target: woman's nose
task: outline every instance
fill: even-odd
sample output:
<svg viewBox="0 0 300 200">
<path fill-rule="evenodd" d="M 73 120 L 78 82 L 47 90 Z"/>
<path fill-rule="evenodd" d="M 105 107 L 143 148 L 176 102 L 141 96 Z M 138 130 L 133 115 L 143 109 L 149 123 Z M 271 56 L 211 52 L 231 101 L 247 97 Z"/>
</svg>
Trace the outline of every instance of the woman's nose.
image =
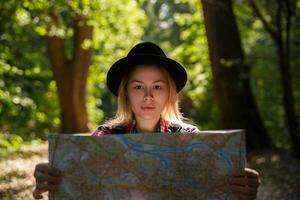
<svg viewBox="0 0 300 200">
<path fill-rule="evenodd" d="M 153 97 L 151 89 L 147 89 L 145 90 L 144 101 L 150 100 L 153 100 Z"/>
</svg>

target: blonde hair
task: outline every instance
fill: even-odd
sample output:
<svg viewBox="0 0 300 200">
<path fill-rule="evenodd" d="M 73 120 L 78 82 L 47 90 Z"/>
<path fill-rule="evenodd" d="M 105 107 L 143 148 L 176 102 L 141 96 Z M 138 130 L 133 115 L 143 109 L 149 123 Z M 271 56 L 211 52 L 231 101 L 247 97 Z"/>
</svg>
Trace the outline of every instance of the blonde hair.
<svg viewBox="0 0 300 200">
<path fill-rule="evenodd" d="M 118 104 L 117 111 L 115 117 L 105 122 L 108 124 L 112 125 L 125 126 L 131 123 L 134 119 L 134 115 L 132 111 L 130 103 L 126 95 L 127 85 L 129 79 L 131 75 L 135 68 L 135 66 L 121 81 L 118 92 L 118 96 L 117 98 Z M 169 74 L 165 69 L 159 66 L 156 66 L 161 69 L 164 74 L 167 78 L 168 83 L 169 91 L 168 99 L 166 105 L 161 114 L 161 119 L 164 120 L 174 123 L 179 124 L 186 124 L 182 121 L 185 119 L 180 112 L 179 107 L 179 95 L 177 92 L 176 86 L 174 81 Z"/>
</svg>

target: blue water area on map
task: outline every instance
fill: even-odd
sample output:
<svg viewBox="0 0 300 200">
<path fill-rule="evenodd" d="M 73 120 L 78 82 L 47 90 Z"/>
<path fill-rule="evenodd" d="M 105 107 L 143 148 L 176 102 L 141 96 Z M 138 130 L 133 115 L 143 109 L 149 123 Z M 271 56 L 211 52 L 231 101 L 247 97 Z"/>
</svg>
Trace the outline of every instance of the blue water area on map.
<svg viewBox="0 0 300 200">
<path fill-rule="evenodd" d="M 226 148 L 216 150 L 209 144 L 205 142 L 201 141 L 194 141 L 188 144 L 184 145 L 179 145 L 175 147 L 169 147 L 156 145 L 136 143 L 133 142 L 124 135 L 115 135 L 123 144 L 127 146 L 130 152 L 139 153 L 159 159 L 162 166 L 160 169 L 162 177 L 167 174 L 171 172 L 174 168 L 172 160 L 172 156 L 177 153 L 186 153 L 191 152 L 196 149 L 207 152 L 215 156 L 218 160 L 222 162 L 222 167 L 224 167 L 228 175 L 232 175 L 233 170 L 232 160 L 231 162 L 230 156 L 235 155 L 240 155 L 241 151 L 238 149 L 230 148 L 226 149 Z M 205 199 L 209 200 L 213 199 L 217 199 L 224 200 L 229 199 L 228 195 L 219 195 L 217 196 L 210 194 L 208 190 L 205 186 L 194 180 L 190 180 L 186 180 L 176 181 L 161 183 L 166 186 L 171 184 L 173 188 L 174 187 L 179 189 L 185 188 L 200 191 L 205 194 Z"/>
</svg>

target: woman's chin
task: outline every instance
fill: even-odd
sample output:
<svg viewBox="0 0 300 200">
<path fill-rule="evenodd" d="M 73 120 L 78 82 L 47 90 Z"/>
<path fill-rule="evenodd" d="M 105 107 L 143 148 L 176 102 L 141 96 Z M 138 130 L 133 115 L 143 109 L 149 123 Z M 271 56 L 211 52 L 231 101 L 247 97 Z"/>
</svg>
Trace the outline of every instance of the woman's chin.
<svg viewBox="0 0 300 200">
<path fill-rule="evenodd" d="M 159 120 L 160 117 L 161 116 L 153 113 L 143 113 L 139 115 L 140 118 L 144 120 L 156 120 L 154 121 Z"/>
</svg>

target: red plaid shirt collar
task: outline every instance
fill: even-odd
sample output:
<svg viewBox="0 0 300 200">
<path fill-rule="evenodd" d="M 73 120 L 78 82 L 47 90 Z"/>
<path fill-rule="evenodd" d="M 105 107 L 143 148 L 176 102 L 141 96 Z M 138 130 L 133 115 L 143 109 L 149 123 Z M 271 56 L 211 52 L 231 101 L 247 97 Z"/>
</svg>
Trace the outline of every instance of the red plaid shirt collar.
<svg viewBox="0 0 300 200">
<path fill-rule="evenodd" d="M 160 121 L 160 125 L 156 131 L 157 132 L 165 133 L 169 133 L 172 131 L 169 128 L 169 124 L 171 124 L 167 121 L 162 119 Z M 126 133 L 138 133 L 136 122 L 134 119 L 133 122 L 126 127 Z"/>
</svg>

